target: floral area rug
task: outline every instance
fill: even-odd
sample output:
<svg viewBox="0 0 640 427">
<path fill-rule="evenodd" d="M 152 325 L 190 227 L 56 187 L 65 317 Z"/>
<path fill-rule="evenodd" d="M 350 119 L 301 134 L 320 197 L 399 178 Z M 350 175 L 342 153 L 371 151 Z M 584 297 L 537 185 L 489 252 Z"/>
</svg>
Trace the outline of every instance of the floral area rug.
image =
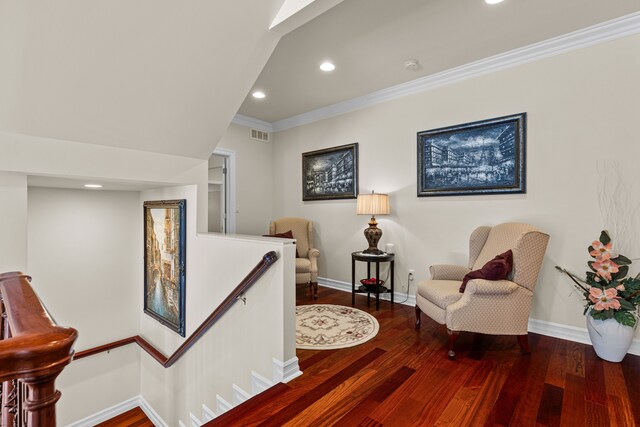
<svg viewBox="0 0 640 427">
<path fill-rule="evenodd" d="M 379 325 L 376 319 L 366 312 L 346 306 L 323 304 L 316 304 L 296 306 L 296 347 L 300 349 L 323 350 L 345 348 L 355 346 L 370 340 L 378 334 Z"/>
</svg>

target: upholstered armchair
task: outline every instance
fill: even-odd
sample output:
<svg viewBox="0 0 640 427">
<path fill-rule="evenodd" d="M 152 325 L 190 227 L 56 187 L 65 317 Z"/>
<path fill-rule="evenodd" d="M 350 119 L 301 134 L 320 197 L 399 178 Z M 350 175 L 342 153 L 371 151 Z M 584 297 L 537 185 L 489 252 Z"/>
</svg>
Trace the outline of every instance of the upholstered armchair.
<svg viewBox="0 0 640 427">
<path fill-rule="evenodd" d="M 416 328 L 420 328 L 421 312 L 439 323 L 446 325 L 449 336 L 448 356 L 455 359 L 454 345 L 459 333 L 463 331 L 496 335 L 516 335 L 523 352 L 529 354 L 528 335 L 528 320 L 532 298 L 538 275 L 546 249 L 549 236 L 526 224 L 516 223 L 505 223 L 493 227 L 483 226 L 476 228 L 471 235 L 469 243 L 469 266 L 445 265 L 434 265 L 430 267 L 431 279 L 419 283 L 416 295 Z M 459 292 L 464 276 L 473 270 L 481 269 L 486 263 L 509 249 L 513 251 L 513 270 L 506 280 L 473 279 L 468 282 L 463 293 Z"/>
<path fill-rule="evenodd" d="M 308 284 L 313 298 L 317 300 L 317 288 L 318 290 L 317 278 L 318 272 L 317 261 L 320 255 L 319 250 L 314 248 L 313 231 L 313 222 L 302 218 L 281 218 L 270 223 L 269 230 L 269 234 L 284 233 L 291 230 L 294 239 L 296 239 L 296 251 L 298 256 L 296 259 L 296 284 Z"/>
</svg>

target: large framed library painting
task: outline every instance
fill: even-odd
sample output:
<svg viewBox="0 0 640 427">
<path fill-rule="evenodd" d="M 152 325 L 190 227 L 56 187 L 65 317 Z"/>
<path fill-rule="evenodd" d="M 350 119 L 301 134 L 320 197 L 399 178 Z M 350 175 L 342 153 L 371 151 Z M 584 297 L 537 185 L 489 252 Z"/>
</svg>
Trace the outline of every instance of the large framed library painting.
<svg viewBox="0 0 640 427">
<path fill-rule="evenodd" d="M 418 197 L 435 196 L 522 193 L 526 193 L 526 112 L 513 115 L 436 129 L 417 133 L 417 158 L 418 162 L 417 179 L 417 193 Z"/>
<path fill-rule="evenodd" d="M 303 201 L 342 199 L 356 199 L 358 192 L 358 143 L 349 144 L 315 151 L 302 153 L 302 171 Z"/>
<path fill-rule="evenodd" d="M 186 199 L 178 200 L 154 201 L 144 201 L 144 312 L 170 329 L 185 337 L 185 286 L 186 234 Z"/>
</svg>

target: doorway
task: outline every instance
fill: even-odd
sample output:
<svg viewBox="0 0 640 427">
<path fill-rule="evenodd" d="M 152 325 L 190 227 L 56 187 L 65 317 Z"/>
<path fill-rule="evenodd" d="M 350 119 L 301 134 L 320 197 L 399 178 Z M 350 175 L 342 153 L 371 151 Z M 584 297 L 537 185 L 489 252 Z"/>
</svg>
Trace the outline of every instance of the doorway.
<svg viewBox="0 0 640 427">
<path fill-rule="evenodd" d="M 208 231 L 227 234 L 231 233 L 235 233 L 235 215 L 236 211 L 235 206 L 235 154 L 232 150 L 216 149 L 209 159 L 208 164 Z"/>
</svg>

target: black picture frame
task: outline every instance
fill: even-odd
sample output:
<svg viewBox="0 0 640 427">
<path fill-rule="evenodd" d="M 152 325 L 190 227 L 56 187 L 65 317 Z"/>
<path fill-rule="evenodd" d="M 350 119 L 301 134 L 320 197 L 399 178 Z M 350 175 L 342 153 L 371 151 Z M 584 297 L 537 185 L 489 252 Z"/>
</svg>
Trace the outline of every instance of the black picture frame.
<svg viewBox="0 0 640 427">
<path fill-rule="evenodd" d="M 186 199 L 177 200 L 144 201 L 144 312 L 162 324 L 184 337 L 185 333 L 185 286 L 186 270 L 185 266 L 186 256 Z"/>
<path fill-rule="evenodd" d="M 512 115 L 419 132 L 417 134 L 417 197 L 497 194 L 526 193 L 526 112 Z"/>
<path fill-rule="evenodd" d="M 358 192 L 358 142 L 351 144 L 333 147 L 325 149 L 302 153 L 302 183 L 303 201 L 342 199 L 356 199 Z"/>
</svg>

